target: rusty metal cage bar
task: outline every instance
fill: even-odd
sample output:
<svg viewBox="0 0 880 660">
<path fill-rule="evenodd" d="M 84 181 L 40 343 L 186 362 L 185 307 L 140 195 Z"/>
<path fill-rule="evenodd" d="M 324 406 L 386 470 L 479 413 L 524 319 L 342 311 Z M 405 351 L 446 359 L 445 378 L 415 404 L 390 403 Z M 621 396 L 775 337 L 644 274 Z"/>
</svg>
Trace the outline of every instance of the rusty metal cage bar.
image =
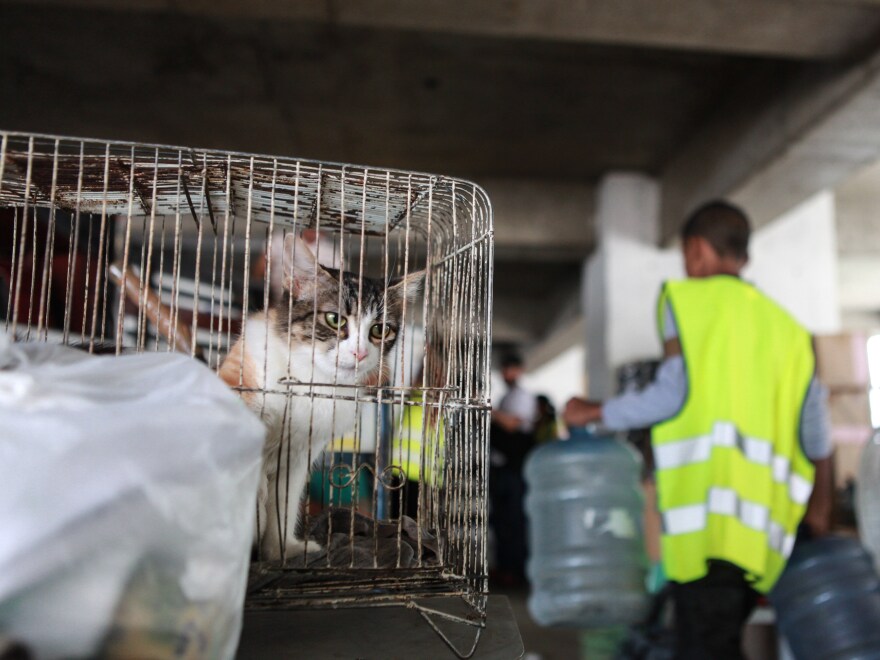
<svg viewBox="0 0 880 660">
<path fill-rule="evenodd" d="M 441 595 L 464 597 L 478 616 L 484 615 L 487 589 L 486 500 L 493 245 L 492 210 L 484 191 L 470 182 L 434 175 L 257 155 L 26 134 L 0 131 L 0 306 L 4 327 L 18 338 L 80 345 L 88 351 L 178 351 L 202 360 L 219 374 L 237 345 L 244 357 L 251 325 L 262 319 L 287 326 L 287 361 L 279 375 L 270 357 L 270 329 L 263 334 L 262 384 L 249 386 L 243 358 L 233 387 L 260 413 L 283 399 L 280 446 L 273 458 L 278 477 L 274 484 L 277 512 L 256 511 L 257 536 L 277 527 L 281 557 L 262 557 L 253 565 L 248 605 L 253 607 L 414 604 L 417 598 Z M 314 378 L 320 309 L 315 297 L 311 318 L 312 367 L 306 379 L 295 373 L 293 300 L 288 247 L 309 236 L 316 283 L 320 272 L 333 274 L 341 308 L 344 279 L 358 282 L 351 304 L 353 324 L 367 314 L 368 281 L 384 282 L 384 304 L 399 281 L 403 286 L 391 350 L 384 343 L 391 324 L 388 305 L 377 314 L 368 332 L 381 334 L 375 382 L 349 382 L 339 380 L 340 352 L 332 378 Z M 355 415 L 351 427 L 322 443 L 308 442 L 308 466 L 319 460 L 324 491 L 306 488 L 304 527 L 323 520 L 330 538 L 344 534 L 349 557 L 340 564 L 327 556 L 311 564 L 308 531 L 302 549 L 287 549 L 290 521 L 296 520 L 300 493 L 290 492 L 291 419 L 308 401 L 310 430 L 315 410 L 329 401 L 331 435 L 337 433 L 337 420 Z M 403 439 L 409 411 L 418 411 L 422 426 L 412 487 L 404 477 L 410 450 Z M 357 564 L 356 530 L 365 518 L 372 520 L 370 566 Z M 416 488 L 414 530 L 402 514 L 409 488 Z M 405 283 L 424 270 L 422 298 L 409 298 Z M 386 533 L 391 535 L 397 556 L 387 566 L 379 560 Z M 335 517 L 344 498 L 350 499 L 347 519 Z M 404 561 L 405 544 L 414 545 L 417 557 Z"/>
</svg>

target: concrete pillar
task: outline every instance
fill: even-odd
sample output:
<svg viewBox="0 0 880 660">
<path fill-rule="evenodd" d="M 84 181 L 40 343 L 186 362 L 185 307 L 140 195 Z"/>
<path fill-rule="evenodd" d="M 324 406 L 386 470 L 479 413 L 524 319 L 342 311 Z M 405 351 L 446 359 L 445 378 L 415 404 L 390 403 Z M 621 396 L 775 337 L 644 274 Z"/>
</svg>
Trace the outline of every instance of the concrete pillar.
<svg viewBox="0 0 880 660">
<path fill-rule="evenodd" d="M 597 249 L 585 264 L 582 292 L 586 322 L 588 387 L 590 398 L 604 398 L 616 393 L 615 373 L 618 367 L 632 361 L 659 357 L 661 349 L 656 333 L 655 306 L 660 284 L 666 279 L 683 275 L 678 249 L 657 249 L 660 226 L 660 186 L 652 177 L 634 173 L 611 173 L 602 178 L 598 186 L 595 218 Z"/>
</svg>

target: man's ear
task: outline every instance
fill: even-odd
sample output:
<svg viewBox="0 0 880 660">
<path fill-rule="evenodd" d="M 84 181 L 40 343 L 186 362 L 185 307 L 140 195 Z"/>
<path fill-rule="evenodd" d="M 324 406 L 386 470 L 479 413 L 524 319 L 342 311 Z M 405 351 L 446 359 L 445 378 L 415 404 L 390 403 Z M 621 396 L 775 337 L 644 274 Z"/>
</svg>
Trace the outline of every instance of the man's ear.
<svg viewBox="0 0 880 660">
<path fill-rule="evenodd" d="M 689 239 L 693 242 L 695 251 L 699 253 L 703 259 L 707 259 L 718 258 L 718 255 L 714 248 L 708 239 L 702 236 L 694 236 Z"/>
<path fill-rule="evenodd" d="M 686 257 L 694 258 L 702 251 L 701 241 L 701 237 L 695 236 L 689 236 L 682 241 L 682 254 Z"/>
<path fill-rule="evenodd" d="M 686 239 L 685 246 L 685 264 L 689 277 L 706 277 L 711 275 L 718 274 L 719 267 L 721 263 L 721 258 L 707 238 L 700 236 L 691 236 Z"/>
<path fill-rule="evenodd" d="M 308 244 L 295 233 L 290 233 L 284 239 L 283 261 L 284 288 L 288 290 L 295 299 L 301 299 L 314 297 L 319 283 L 327 283 L 328 280 L 332 281 L 332 277 L 317 261 Z"/>
<path fill-rule="evenodd" d="M 316 258 L 319 264 L 327 268 L 339 270 L 347 270 L 344 266 L 341 254 L 331 235 L 325 231 L 319 231 L 310 228 L 304 229 L 301 233 L 301 239 L 308 245 L 311 252 Z"/>
</svg>

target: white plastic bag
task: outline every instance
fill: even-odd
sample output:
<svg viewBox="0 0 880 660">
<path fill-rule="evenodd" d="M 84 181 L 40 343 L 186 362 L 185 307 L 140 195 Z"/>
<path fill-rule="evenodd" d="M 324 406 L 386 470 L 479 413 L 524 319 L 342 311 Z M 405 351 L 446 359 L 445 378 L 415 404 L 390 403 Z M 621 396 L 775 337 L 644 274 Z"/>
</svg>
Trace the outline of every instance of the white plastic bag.
<svg viewBox="0 0 880 660">
<path fill-rule="evenodd" d="M 182 355 L 163 353 L 98 358 L 78 350 L 42 344 L 0 344 L 0 633 L 24 644 L 39 658 L 96 656 L 232 658 L 238 642 L 253 528 L 264 428 L 258 418 L 208 368 Z"/>
</svg>

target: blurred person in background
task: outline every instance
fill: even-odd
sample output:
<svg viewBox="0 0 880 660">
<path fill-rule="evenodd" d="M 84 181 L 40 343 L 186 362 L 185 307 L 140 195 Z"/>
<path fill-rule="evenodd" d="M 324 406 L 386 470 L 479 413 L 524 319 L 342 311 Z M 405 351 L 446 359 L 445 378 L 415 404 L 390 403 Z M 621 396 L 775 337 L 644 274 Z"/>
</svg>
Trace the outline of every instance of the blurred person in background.
<svg viewBox="0 0 880 660">
<path fill-rule="evenodd" d="M 494 532 L 496 541 L 496 567 L 493 576 L 498 583 L 507 586 L 517 586 L 525 583 L 525 564 L 527 555 L 526 522 L 524 509 L 525 483 L 522 471 L 525 456 L 535 443 L 535 426 L 538 416 L 538 405 L 536 397 L 521 386 L 519 380 L 524 372 L 522 360 L 514 354 L 508 354 L 503 358 L 501 366 L 502 376 L 508 389 L 492 413 L 490 436 L 490 468 L 489 485 L 490 507 L 489 523 Z"/>
<path fill-rule="evenodd" d="M 535 439 L 538 444 L 559 439 L 560 435 L 559 424 L 555 407 L 546 395 L 541 394 L 536 396 L 537 408 L 537 418 L 535 428 Z"/>
</svg>

